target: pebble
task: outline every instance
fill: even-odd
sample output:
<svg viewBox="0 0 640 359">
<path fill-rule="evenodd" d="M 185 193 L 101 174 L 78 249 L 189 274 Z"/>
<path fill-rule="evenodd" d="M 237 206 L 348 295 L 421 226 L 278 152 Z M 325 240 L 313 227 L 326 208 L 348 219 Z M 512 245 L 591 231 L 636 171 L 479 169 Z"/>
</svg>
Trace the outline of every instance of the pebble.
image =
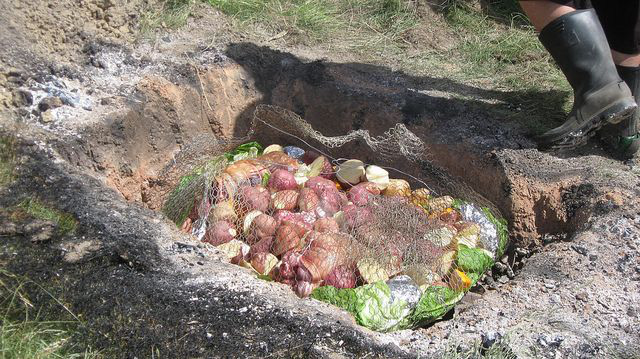
<svg viewBox="0 0 640 359">
<path fill-rule="evenodd" d="M 588 297 L 587 293 L 585 292 L 581 292 L 575 295 L 576 299 L 583 301 L 587 301 Z"/>
<path fill-rule="evenodd" d="M 499 277 L 498 280 L 499 283 L 504 284 L 508 282 L 509 280 L 509 278 L 505 275 L 503 275 Z"/>
<path fill-rule="evenodd" d="M 495 331 L 489 331 L 481 335 L 481 339 L 482 347 L 486 349 L 487 349 L 491 347 L 498 341 L 502 338 L 501 334 Z"/>
</svg>

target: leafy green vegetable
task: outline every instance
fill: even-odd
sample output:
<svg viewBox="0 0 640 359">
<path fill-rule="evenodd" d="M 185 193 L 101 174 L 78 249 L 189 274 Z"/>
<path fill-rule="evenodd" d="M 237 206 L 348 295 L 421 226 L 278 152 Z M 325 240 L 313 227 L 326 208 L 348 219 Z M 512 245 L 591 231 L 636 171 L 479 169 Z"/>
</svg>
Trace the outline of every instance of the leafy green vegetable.
<svg viewBox="0 0 640 359">
<path fill-rule="evenodd" d="M 261 154 L 264 148 L 257 142 L 253 141 L 240 145 L 232 151 L 224 154 L 224 155 L 229 162 L 233 162 L 239 160 L 251 157 L 254 157 Z"/>
<path fill-rule="evenodd" d="M 453 200 L 452 207 L 453 208 L 457 210 L 460 210 L 461 206 L 465 204 L 466 202 L 464 200 L 458 199 L 457 198 Z"/>
<path fill-rule="evenodd" d="M 497 252 L 495 258 L 500 258 L 503 254 L 506 248 L 508 241 L 508 224 L 506 220 L 502 219 L 497 219 L 493 214 L 487 207 L 483 207 L 482 210 L 485 215 L 490 222 L 495 225 L 498 233 L 499 238 Z"/>
<path fill-rule="evenodd" d="M 429 323 L 441 317 L 445 314 L 464 296 L 464 292 L 456 292 L 447 287 L 439 286 L 431 286 L 424 291 L 410 319 L 414 327 Z"/>
<path fill-rule="evenodd" d="M 457 262 L 458 267 L 469 274 L 472 273 L 480 275 L 493 265 L 493 259 L 485 253 L 482 249 L 474 248 L 470 248 L 465 245 L 459 245 L 458 251 Z"/>
<path fill-rule="evenodd" d="M 268 183 L 269 183 L 270 177 L 271 176 L 269 172 L 265 172 L 262 177 L 262 183 L 261 183 L 263 187 L 267 187 Z"/>
<path fill-rule="evenodd" d="M 354 315 L 357 323 L 370 329 L 383 332 L 406 328 L 409 326 L 408 318 L 411 310 L 404 300 L 396 299 L 392 301 L 391 292 L 388 286 L 385 282 L 380 281 L 352 289 L 339 289 L 329 286 L 325 286 L 318 288 L 312 292 L 311 297 L 332 304 L 348 311 Z"/>
</svg>

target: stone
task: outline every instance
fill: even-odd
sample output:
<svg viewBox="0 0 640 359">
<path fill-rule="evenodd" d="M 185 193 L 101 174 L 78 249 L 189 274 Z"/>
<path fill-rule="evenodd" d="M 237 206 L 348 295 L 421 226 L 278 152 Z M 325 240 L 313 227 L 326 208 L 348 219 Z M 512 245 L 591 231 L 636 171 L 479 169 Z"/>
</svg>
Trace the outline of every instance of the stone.
<svg viewBox="0 0 640 359">
<path fill-rule="evenodd" d="M 40 113 L 40 116 L 41 122 L 45 123 L 49 123 L 53 121 L 53 114 L 51 110 L 47 110 L 45 111 Z"/>
<path fill-rule="evenodd" d="M 51 96 L 43 99 L 38 105 L 38 109 L 43 112 L 46 111 L 50 109 L 54 109 L 62 106 L 63 104 L 62 100 L 59 97 L 55 96 Z"/>
</svg>

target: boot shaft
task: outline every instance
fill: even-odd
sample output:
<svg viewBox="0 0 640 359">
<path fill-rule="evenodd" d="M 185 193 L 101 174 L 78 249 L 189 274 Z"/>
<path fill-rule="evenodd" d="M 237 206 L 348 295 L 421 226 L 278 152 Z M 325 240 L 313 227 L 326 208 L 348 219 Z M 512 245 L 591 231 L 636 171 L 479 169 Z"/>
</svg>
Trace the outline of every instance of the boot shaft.
<svg viewBox="0 0 640 359">
<path fill-rule="evenodd" d="M 575 100 L 578 104 L 586 94 L 597 90 L 606 85 L 620 80 L 613 62 L 606 37 L 598 19 L 593 9 L 575 11 L 564 15 L 552 21 L 540 33 L 539 38 L 541 42 L 552 56 L 564 74 L 574 90 Z"/>
</svg>

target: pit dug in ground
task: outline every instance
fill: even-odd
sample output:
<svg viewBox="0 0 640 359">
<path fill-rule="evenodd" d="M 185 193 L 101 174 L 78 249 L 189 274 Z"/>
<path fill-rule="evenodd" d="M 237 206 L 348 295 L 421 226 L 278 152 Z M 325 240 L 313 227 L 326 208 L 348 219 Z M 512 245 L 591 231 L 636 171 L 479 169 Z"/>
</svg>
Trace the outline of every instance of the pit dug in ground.
<svg viewBox="0 0 640 359">
<path fill-rule="evenodd" d="M 167 174 L 184 173 L 164 199 L 163 212 L 183 230 L 216 247 L 233 263 L 245 267 L 261 279 L 289 285 L 299 297 L 310 297 L 330 303 L 351 313 L 358 324 L 377 331 L 386 332 L 426 325 L 445 315 L 501 256 L 507 243 L 507 222 L 498 219 L 488 207 L 459 198 L 437 194 L 422 180 L 393 167 L 365 163 L 359 159 L 338 157 L 346 144 L 359 141 L 383 163 L 418 163 L 427 159 L 421 141 L 401 124 L 377 137 L 371 137 L 366 130 L 355 131 L 343 136 L 325 138 L 295 113 L 276 107 L 262 105 L 257 108 L 248 137 L 223 143 L 197 144 L 198 149 L 207 148 L 207 155 L 183 153 L 176 163 L 165 170 Z M 187 172 L 180 166 L 183 161 L 191 165 Z"/>
</svg>

